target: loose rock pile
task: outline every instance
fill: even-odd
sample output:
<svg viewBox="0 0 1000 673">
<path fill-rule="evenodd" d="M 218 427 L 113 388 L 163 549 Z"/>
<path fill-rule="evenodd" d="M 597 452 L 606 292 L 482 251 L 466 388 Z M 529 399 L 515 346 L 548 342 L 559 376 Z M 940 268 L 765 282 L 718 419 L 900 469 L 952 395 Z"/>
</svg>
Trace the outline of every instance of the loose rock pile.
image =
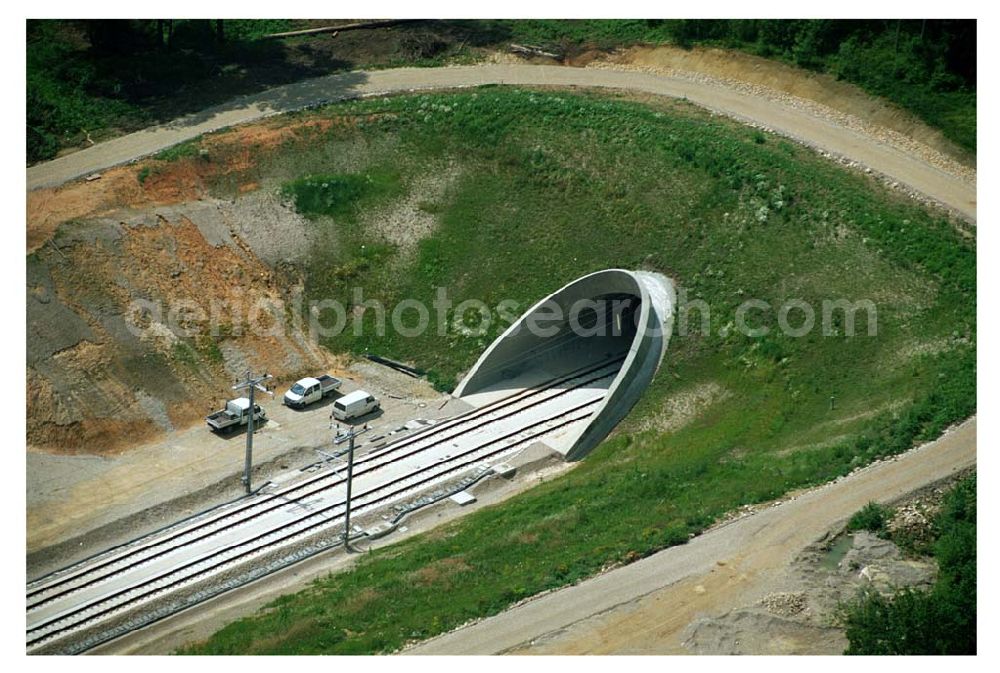
<svg viewBox="0 0 1000 673">
<path fill-rule="evenodd" d="M 771 613 L 781 616 L 790 616 L 798 614 L 807 608 L 807 600 L 804 592 L 782 592 L 780 593 L 773 593 L 766 596 L 761 600 L 761 604 Z"/>
</svg>

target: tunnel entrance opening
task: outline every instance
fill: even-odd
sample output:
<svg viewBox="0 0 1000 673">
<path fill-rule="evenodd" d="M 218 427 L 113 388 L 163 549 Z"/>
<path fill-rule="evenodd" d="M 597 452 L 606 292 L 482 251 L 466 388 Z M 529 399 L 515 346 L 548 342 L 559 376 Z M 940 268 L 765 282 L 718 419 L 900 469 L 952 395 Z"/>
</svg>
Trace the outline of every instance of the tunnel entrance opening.
<svg viewBox="0 0 1000 673">
<path fill-rule="evenodd" d="M 641 298 L 630 293 L 608 293 L 591 298 L 577 300 L 565 308 L 553 299 L 537 307 L 535 314 L 539 319 L 523 321 L 517 332 L 510 335 L 504 346 L 505 357 L 498 353 L 488 365 L 479 369 L 480 385 L 474 390 L 467 390 L 462 399 L 479 406 L 531 388 L 550 386 L 555 390 L 580 389 L 586 391 L 607 390 L 618 374 L 636 335 Z M 561 317 L 548 319 L 547 314 Z"/>
<path fill-rule="evenodd" d="M 666 348 L 673 316 L 674 292 L 672 283 L 664 276 L 650 272 L 610 269 L 585 275 L 538 302 L 496 339 L 455 389 L 454 395 L 475 406 L 501 409 L 505 425 L 516 433 L 518 428 L 548 428 L 531 437 L 571 460 L 581 458 L 605 437 L 628 412 L 655 374 Z"/>
</svg>

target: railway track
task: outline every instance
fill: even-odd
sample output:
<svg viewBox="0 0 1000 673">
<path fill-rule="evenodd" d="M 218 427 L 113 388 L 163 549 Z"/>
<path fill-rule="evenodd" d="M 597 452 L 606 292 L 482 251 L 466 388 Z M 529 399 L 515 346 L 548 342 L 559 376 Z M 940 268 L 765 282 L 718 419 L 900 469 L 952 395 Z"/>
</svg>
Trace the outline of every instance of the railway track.
<svg viewBox="0 0 1000 673">
<path fill-rule="evenodd" d="M 95 559 L 89 559 L 83 569 L 74 571 L 80 564 L 52 573 L 29 584 L 27 610 L 30 611 L 87 585 L 75 583 L 89 576 L 88 582 L 104 579 L 114 572 L 92 577 L 126 560 L 134 560 L 141 555 L 197 532 L 219 532 L 226 527 L 217 527 L 230 520 L 229 526 L 244 520 L 239 518 L 243 514 L 262 514 L 275 508 L 286 506 L 289 501 L 305 499 L 324 490 L 345 483 L 340 471 L 322 473 L 277 491 L 263 494 L 256 499 L 157 539 L 95 563 Z M 507 418 L 522 409 L 516 405 L 529 401 L 572 381 L 604 372 L 622 361 L 623 357 L 610 359 L 595 366 L 584 367 L 546 382 L 539 387 L 511 395 L 433 426 L 416 436 L 406 437 L 357 458 L 354 462 L 359 475 L 385 464 L 388 457 L 397 455 L 404 449 L 422 448 L 432 440 L 437 444 L 493 422 Z M 592 382 L 590 378 L 581 385 Z"/>
<path fill-rule="evenodd" d="M 29 651 L 113 616 L 136 609 L 161 596 L 300 540 L 313 537 L 342 522 L 346 504 L 342 498 L 324 503 L 322 495 L 345 483 L 341 474 L 335 472 L 320 474 L 202 520 L 196 520 L 178 530 L 167 530 L 160 537 L 121 549 L 107 558 L 99 557 L 41 578 L 29 585 L 27 643 Z M 486 429 L 616 374 L 623 357 L 616 357 L 550 380 L 536 388 L 511 395 L 366 454 L 356 461 L 355 481 L 461 437 Z M 495 460 L 587 416 L 604 395 L 602 391 L 581 402 L 527 423 L 513 423 L 514 429 L 475 443 L 470 447 L 357 492 L 351 503 L 352 512 L 362 515 L 486 461 Z M 129 585 L 110 586 L 114 580 L 171 556 L 181 556 L 184 550 L 280 511 L 287 513 L 289 507 L 302 506 L 307 512 L 231 543 L 220 545 Z M 74 595 L 107 583 L 108 591 L 90 599 L 71 604 Z M 57 610 L 53 603 L 71 603 Z"/>
</svg>

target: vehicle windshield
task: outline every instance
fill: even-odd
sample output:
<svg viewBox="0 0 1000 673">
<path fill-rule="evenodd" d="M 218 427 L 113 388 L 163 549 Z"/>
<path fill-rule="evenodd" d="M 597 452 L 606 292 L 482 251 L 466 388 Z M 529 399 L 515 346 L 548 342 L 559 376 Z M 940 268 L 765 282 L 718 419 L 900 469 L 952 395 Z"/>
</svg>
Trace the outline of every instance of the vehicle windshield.
<svg viewBox="0 0 1000 673">
<path fill-rule="evenodd" d="M 345 406 L 340 402 L 339 401 L 334 403 L 335 408 L 339 409 L 340 410 L 345 410 Z"/>
<path fill-rule="evenodd" d="M 298 395 L 303 395 L 305 392 L 305 388 L 301 385 L 299 383 L 295 383 L 291 388 L 291 392 Z"/>
</svg>

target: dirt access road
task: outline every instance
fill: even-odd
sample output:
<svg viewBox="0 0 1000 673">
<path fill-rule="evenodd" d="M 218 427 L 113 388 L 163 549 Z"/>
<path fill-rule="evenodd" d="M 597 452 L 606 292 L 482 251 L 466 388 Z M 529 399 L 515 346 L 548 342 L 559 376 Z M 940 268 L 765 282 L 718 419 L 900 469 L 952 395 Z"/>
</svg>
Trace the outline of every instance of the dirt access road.
<svg viewBox="0 0 1000 673">
<path fill-rule="evenodd" d="M 27 189 L 49 187 L 143 157 L 211 131 L 281 113 L 348 98 L 423 90 L 471 87 L 488 84 L 533 85 L 621 89 L 685 99 L 716 112 L 762 126 L 839 157 L 846 157 L 947 207 L 975 223 L 976 217 L 976 184 L 932 165 L 921 159 L 859 131 L 838 124 L 803 109 L 750 94 L 720 84 L 644 72 L 611 69 L 519 64 L 487 64 L 438 68 L 407 68 L 342 73 L 294 83 L 242 98 L 166 124 L 102 143 L 80 151 L 27 169 Z"/>
<path fill-rule="evenodd" d="M 799 552 L 870 501 L 888 502 L 975 465 L 976 459 L 976 420 L 975 416 L 936 440 L 888 461 L 872 465 L 848 477 L 807 492 L 795 498 L 716 528 L 682 546 L 670 548 L 640 561 L 533 600 L 498 615 L 410 648 L 405 654 L 483 654 L 506 653 L 554 654 L 655 654 L 688 653 L 682 642 L 686 628 L 699 617 L 719 615 L 750 604 L 783 587 L 783 574 Z"/>
</svg>

